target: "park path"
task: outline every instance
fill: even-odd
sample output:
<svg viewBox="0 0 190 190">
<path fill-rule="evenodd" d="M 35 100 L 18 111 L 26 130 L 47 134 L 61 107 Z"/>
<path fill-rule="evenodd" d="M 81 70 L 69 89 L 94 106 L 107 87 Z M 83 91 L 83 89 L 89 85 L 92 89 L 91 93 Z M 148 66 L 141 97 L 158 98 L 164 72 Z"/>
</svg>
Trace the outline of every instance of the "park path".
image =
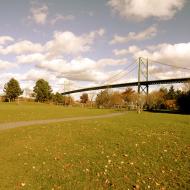
<svg viewBox="0 0 190 190">
<path fill-rule="evenodd" d="M 124 112 L 120 113 L 114 113 L 101 115 L 91 116 L 82 116 L 74 117 L 64 118 L 56 119 L 40 120 L 24 121 L 14 122 L 4 123 L 0 124 L 0 130 L 3 130 L 13 128 L 25 126 L 27 126 L 39 124 L 45 124 L 61 122 L 70 121 L 87 120 L 95 119 L 106 118 L 110 118 L 115 116 L 119 116 L 124 114 Z"/>
</svg>

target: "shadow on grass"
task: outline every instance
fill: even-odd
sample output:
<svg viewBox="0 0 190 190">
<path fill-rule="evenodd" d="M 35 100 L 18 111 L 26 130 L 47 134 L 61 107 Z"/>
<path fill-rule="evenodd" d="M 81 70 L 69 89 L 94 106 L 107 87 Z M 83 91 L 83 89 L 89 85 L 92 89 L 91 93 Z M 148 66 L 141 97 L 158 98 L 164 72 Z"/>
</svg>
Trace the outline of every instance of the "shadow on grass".
<svg viewBox="0 0 190 190">
<path fill-rule="evenodd" d="M 179 110 L 168 110 L 160 109 L 158 110 L 143 110 L 145 111 L 155 113 L 160 113 L 173 114 L 177 114 L 186 115 L 190 115 L 190 113 L 182 112 Z"/>
</svg>

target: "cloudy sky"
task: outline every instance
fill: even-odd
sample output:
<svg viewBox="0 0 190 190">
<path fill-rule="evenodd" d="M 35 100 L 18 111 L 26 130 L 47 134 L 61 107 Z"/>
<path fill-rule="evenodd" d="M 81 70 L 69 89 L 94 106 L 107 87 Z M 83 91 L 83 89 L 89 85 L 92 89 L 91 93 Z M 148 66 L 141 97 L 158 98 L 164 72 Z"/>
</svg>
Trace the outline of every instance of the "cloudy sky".
<svg viewBox="0 0 190 190">
<path fill-rule="evenodd" d="M 99 84 L 123 82 L 136 80 L 137 74 L 135 61 L 139 56 L 166 63 L 183 67 L 190 67 L 190 0 L 82 0 L 46 0 L 42 1 L 18 0 L 0 0 L 0 94 L 2 94 L 4 84 L 12 77 L 16 78 L 20 83 L 23 89 L 33 89 L 36 80 L 43 78 L 49 81 L 54 91 L 64 92 L 64 90 L 97 85 Z M 182 70 L 173 70 L 168 67 L 167 69 L 153 63 L 149 66 L 153 76 L 159 78 L 175 77 L 177 76 L 182 77 L 189 74 Z"/>
</svg>

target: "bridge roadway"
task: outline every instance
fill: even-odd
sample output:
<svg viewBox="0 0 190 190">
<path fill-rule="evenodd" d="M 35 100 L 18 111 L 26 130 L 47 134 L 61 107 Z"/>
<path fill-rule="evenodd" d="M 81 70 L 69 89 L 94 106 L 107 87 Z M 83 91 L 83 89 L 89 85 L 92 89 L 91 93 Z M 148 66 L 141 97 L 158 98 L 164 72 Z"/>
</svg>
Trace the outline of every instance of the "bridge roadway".
<svg viewBox="0 0 190 190">
<path fill-rule="evenodd" d="M 61 93 L 63 95 L 71 94 L 81 92 L 96 90 L 104 89 L 109 88 L 118 88 L 123 87 L 138 86 L 139 83 L 137 82 L 131 82 L 127 83 L 123 83 L 117 84 L 105 85 L 92 87 L 84 88 L 79 89 L 65 92 Z M 158 80 L 146 81 L 142 81 L 141 80 L 140 85 L 145 85 L 143 86 L 149 85 L 166 84 L 178 83 L 182 83 L 189 82 L 190 80 L 190 78 L 178 78 L 174 79 L 170 79 Z"/>
</svg>

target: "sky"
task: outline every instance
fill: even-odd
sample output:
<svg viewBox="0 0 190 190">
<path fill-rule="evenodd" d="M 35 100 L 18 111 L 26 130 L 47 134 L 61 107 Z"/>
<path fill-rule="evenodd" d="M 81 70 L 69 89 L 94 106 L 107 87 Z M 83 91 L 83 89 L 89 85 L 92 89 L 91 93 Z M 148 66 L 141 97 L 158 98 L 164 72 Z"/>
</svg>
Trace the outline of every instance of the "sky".
<svg viewBox="0 0 190 190">
<path fill-rule="evenodd" d="M 137 58 L 142 57 L 168 64 L 177 66 L 190 68 L 190 0 L 81 0 L 40 0 L 36 1 L 30 0 L 0 0 L 0 94 L 2 94 L 5 83 L 14 78 L 18 80 L 22 89 L 26 91 L 32 91 L 36 81 L 41 78 L 47 80 L 50 84 L 54 92 L 61 92 L 74 89 L 104 84 L 124 82 L 137 80 Z M 188 76 L 187 71 L 174 69 L 156 64 L 150 61 L 149 70 L 152 78 L 158 79 L 180 77 Z"/>
</svg>

